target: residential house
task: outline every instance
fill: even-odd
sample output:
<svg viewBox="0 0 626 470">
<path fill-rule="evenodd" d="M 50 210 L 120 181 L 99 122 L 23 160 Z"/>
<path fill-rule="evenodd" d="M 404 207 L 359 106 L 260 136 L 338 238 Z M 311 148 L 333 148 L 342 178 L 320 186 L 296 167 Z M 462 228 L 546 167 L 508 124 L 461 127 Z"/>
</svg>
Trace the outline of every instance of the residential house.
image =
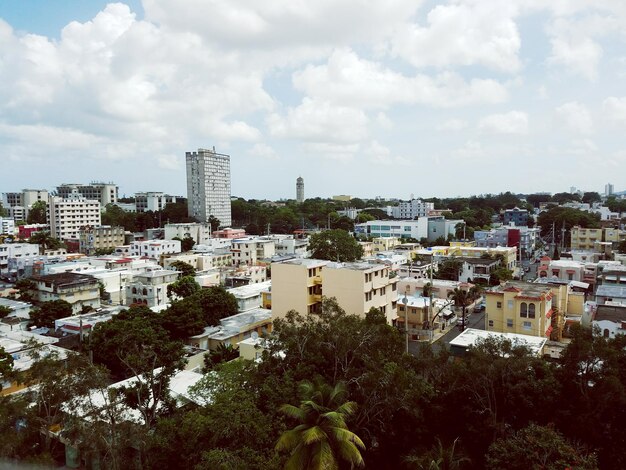
<svg viewBox="0 0 626 470">
<path fill-rule="evenodd" d="M 36 299 L 40 302 L 59 300 L 64 300 L 72 306 L 73 313 L 79 313 L 85 307 L 90 307 L 96 309 L 100 307 L 100 294 L 98 280 L 92 276 L 88 275 L 68 272 L 63 273 L 34 276 L 31 278 L 35 284 L 35 289 L 33 293 Z"/>
</svg>

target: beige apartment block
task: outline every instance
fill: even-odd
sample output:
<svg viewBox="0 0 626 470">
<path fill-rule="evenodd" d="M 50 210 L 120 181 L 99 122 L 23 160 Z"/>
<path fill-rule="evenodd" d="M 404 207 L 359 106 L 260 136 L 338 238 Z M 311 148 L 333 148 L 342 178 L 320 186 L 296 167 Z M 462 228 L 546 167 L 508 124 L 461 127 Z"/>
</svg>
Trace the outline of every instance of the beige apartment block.
<svg viewBox="0 0 626 470">
<path fill-rule="evenodd" d="M 289 310 L 294 310 L 302 314 L 317 312 L 321 308 L 322 292 L 322 270 L 329 262 L 324 260 L 306 259 L 296 259 L 281 263 L 272 263 L 271 267 L 272 283 L 272 313 L 274 318 L 283 318 Z"/>
<path fill-rule="evenodd" d="M 340 307 L 350 314 L 364 315 L 372 308 L 378 308 L 384 313 L 390 324 L 396 317 L 397 287 L 398 277 L 392 277 L 390 269 L 386 265 L 367 263 L 335 263 L 321 260 L 300 259 L 272 264 L 272 288 L 271 293 L 272 311 L 275 318 L 283 318 L 288 311 L 293 310 L 303 313 L 316 313 L 321 309 L 322 296 L 336 299 Z"/>
<path fill-rule="evenodd" d="M 396 305 L 397 299 L 397 277 L 390 277 L 391 270 L 386 265 L 361 262 L 353 263 L 330 263 L 322 269 L 322 291 L 324 296 L 328 298 L 335 297 L 339 305 L 349 314 L 364 316 L 372 308 L 376 308 L 386 315 L 387 320 L 390 325 L 397 315 Z"/>
<path fill-rule="evenodd" d="M 595 242 L 599 242 L 603 241 L 603 229 L 583 228 L 579 226 L 572 227 L 570 232 L 571 238 L 571 250 L 593 250 Z"/>
</svg>

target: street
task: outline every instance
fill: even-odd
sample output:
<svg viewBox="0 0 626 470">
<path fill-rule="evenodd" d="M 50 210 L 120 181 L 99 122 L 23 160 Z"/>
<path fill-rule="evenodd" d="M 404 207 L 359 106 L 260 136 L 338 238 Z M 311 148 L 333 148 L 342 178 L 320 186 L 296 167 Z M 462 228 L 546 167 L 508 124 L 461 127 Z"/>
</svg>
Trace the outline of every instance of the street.
<svg viewBox="0 0 626 470">
<path fill-rule="evenodd" d="M 451 327 L 445 334 L 433 342 L 431 346 L 435 352 L 440 352 L 444 348 L 448 348 L 449 343 L 461 333 L 459 326 L 462 323 L 460 319 L 456 326 Z M 466 318 L 466 328 L 485 329 L 485 325 L 484 320 L 485 316 L 485 312 L 475 313 L 471 313 L 471 309 L 468 313 L 470 318 Z M 409 352 L 414 355 L 420 354 L 419 353 L 420 346 L 425 343 L 419 342 L 410 342 L 409 347 Z"/>
</svg>

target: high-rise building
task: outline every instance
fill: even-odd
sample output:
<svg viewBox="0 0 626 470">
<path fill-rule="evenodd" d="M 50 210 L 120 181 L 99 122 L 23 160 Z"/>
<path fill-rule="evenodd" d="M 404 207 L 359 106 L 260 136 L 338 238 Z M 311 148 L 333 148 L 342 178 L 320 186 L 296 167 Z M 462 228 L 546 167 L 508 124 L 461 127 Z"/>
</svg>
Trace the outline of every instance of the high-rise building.
<svg viewBox="0 0 626 470">
<path fill-rule="evenodd" d="M 231 225 L 230 156 L 216 153 L 214 149 L 200 149 L 196 152 L 186 152 L 188 211 L 189 216 L 195 218 L 200 222 L 208 222 L 211 215 L 219 220 L 222 227 L 227 227 Z"/>
<path fill-rule="evenodd" d="M 93 182 L 87 185 L 81 184 L 63 184 L 57 187 L 58 196 L 62 198 L 68 198 L 75 189 L 83 198 L 90 200 L 98 200 L 103 208 L 108 204 L 113 204 L 117 203 L 118 197 L 118 187 L 113 183 Z"/>
<path fill-rule="evenodd" d="M 296 202 L 299 203 L 303 203 L 304 201 L 304 181 L 302 177 L 298 177 L 296 183 Z"/>
<path fill-rule="evenodd" d="M 614 185 L 610 183 L 607 183 L 605 186 L 605 196 L 608 197 L 614 194 Z"/>
<path fill-rule="evenodd" d="M 50 196 L 48 203 L 48 220 L 52 236 L 59 239 L 79 239 L 79 232 L 81 227 L 88 226 L 97 227 L 101 225 L 101 206 L 99 200 L 89 200 L 80 195 L 75 188 L 65 199 L 57 196 Z"/>
</svg>

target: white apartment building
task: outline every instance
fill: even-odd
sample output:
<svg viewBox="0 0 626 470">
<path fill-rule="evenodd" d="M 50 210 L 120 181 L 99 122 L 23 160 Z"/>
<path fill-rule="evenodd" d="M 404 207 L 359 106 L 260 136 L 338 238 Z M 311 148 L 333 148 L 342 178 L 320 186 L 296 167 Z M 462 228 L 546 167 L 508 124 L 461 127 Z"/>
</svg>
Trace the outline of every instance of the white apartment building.
<svg viewBox="0 0 626 470">
<path fill-rule="evenodd" d="M 15 220 L 12 218 L 4 217 L 0 217 L 0 235 L 14 235 L 16 231 Z"/>
<path fill-rule="evenodd" d="M 193 217 L 202 222 L 208 222 L 210 215 L 220 220 L 220 226 L 227 227 L 231 225 L 231 215 L 230 156 L 216 153 L 214 149 L 200 149 L 196 152 L 186 152 L 188 211 L 189 216 Z"/>
<path fill-rule="evenodd" d="M 152 211 L 154 212 L 163 210 L 168 203 L 176 203 L 177 200 L 184 199 L 180 196 L 176 196 L 168 195 L 162 192 L 139 192 L 135 194 L 135 212 L 141 212 Z"/>
<path fill-rule="evenodd" d="M 434 210 L 434 203 L 430 202 L 425 202 L 419 199 L 412 199 L 408 201 L 400 201 L 398 206 L 391 206 L 387 208 L 387 214 L 397 219 L 412 220 L 418 217 L 423 217 L 428 216 L 429 211 Z"/>
<path fill-rule="evenodd" d="M 27 218 L 29 209 L 35 202 L 40 201 L 47 202 L 49 197 L 47 190 L 31 189 L 24 189 L 20 192 L 2 193 L 2 204 L 9 213 L 8 215 L 16 221 L 23 220 L 24 222 Z"/>
<path fill-rule="evenodd" d="M 210 224 L 204 223 L 180 223 L 176 224 L 166 224 L 165 227 L 164 238 L 170 240 L 176 237 L 180 238 L 181 240 L 188 237 L 193 239 L 198 245 L 210 243 L 211 237 L 211 228 Z"/>
<path fill-rule="evenodd" d="M 129 282 L 126 287 L 126 296 L 125 300 L 127 305 L 138 304 L 142 304 L 151 307 L 165 305 L 169 300 L 167 296 L 167 286 L 177 280 L 179 275 L 179 271 L 161 269 L 147 272 L 135 275 L 133 281 Z"/>
<path fill-rule="evenodd" d="M 5 276 L 23 269 L 27 266 L 31 266 L 36 259 L 40 256 L 39 250 L 40 246 L 36 244 L 20 243 L 11 243 L 9 244 L 0 244 L 0 275 Z"/>
<path fill-rule="evenodd" d="M 233 265 L 237 266 L 242 265 L 256 265 L 260 259 L 269 259 L 275 255 L 275 244 L 274 240 L 260 238 L 250 237 L 248 238 L 232 240 L 231 250 L 233 259 Z"/>
<path fill-rule="evenodd" d="M 114 183 L 94 182 L 89 184 L 63 184 L 57 187 L 58 196 L 62 198 L 68 198 L 73 192 L 77 192 L 84 198 L 90 200 L 98 200 L 103 208 L 108 204 L 116 204 L 118 199 L 118 187 Z"/>
<path fill-rule="evenodd" d="M 148 241 L 135 241 L 130 246 L 130 256 L 145 256 L 150 258 L 159 259 L 162 255 L 180 253 L 181 251 L 181 242 L 177 240 L 152 240 Z"/>
<path fill-rule="evenodd" d="M 81 227 L 88 226 L 97 227 L 101 225 L 101 206 L 99 201 L 95 200 L 88 200 L 81 196 L 77 191 L 73 191 L 68 198 L 62 198 L 55 196 L 50 196 L 48 204 L 47 212 L 51 235 L 56 238 L 61 239 L 78 239 Z"/>
</svg>

